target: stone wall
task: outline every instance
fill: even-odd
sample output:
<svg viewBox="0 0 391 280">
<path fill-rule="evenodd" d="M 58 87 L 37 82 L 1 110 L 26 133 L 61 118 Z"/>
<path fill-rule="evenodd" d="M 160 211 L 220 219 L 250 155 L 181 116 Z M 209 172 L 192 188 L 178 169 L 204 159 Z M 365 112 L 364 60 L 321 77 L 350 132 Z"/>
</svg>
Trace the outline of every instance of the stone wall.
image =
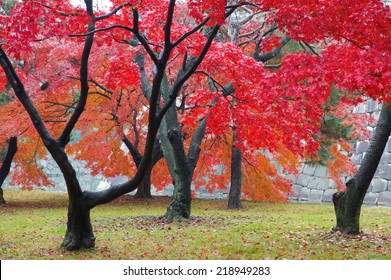
<svg viewBox="0 0 391 280">
<path fill-rule="evenodd" d="M 290 200 L 294 202 L 323 203 L 330 203 L 332 200 L 332 194 L 336 192 L 336 185 L 334 181 L 328 178 L 327 169 L 323 166 L 317 166 L 303 165 L 297 178 L 293 178 L 294 183 L 292 187 L 294 194 L 289 195 Z M 380 163 L 378 167 L 374 178 L 372 181 L 364 200 L 364 204 L 391 206 L 391 137 L 390 137 Z M 366 104 L 361 104 L 354 109 L 355 113 L 369 114 L 373 116 L 377 119 L 380 113 L 381 106 L 375 101 L 369 100 Z M 355 143 L 354 152 L 351 159 L 358 169 L 369 145 L 369 141 Z M 347 182 L 349 178 L 344 176 L 342 181 Z M 373 130 L 373 127 L 368 127 L 368 129 Z"/>
<path fill-rule="evenodd" d="M 54 184 L 54 187 L 47 186 L 39 187 L 34 188 L 49 191 L 66 191 L 65 181 L 61 172 L 53 158 L 49 155 L 46 159 L 42 159 L 38 162 L 41 167 L 50 180 L 52 180 Z M 85 167 L 86 163 L 82 161 L 72 160 L 72 164 L 76 172 L 80 182 L 81 188 L 84 190 L 96 190 L 97 186 L 101 185 L 106 179 L 100 174 L 96 176 L 91 175 L 91 170 Z M 3 188 L 17 188 L 14 186 L 10 186 L 9 183 L 11 179 L 10 176 L 5 180 Z"/>
</svg>

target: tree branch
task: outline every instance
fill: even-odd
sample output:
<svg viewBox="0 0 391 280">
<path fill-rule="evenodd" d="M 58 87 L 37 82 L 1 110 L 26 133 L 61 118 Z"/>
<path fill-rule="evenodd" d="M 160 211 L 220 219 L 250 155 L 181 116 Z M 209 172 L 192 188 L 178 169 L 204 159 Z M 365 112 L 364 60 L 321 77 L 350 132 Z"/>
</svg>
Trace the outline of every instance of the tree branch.
<svg viewBox="0 0 391 280">
<path fill-rule="evenodd" d="M 96 17 L 96 21 L 102 20 L 107 18 L 115 14 L 122 9 L 127 6 L 132 6 L 132 4 L 128 3 L 124 3 L 116 7 L 111 11 L 108 13 L 107 14 Z"/>
<path fill-rule="evenodd" d="M 84 110 L 87 101 L 89 88 L 88 71 L 88 63 L 93 43 L 94 37 L 94 32 L 95 28 L 94 13 L 92 9 L 92 1 L 88 1 L 86 0 L 87 10 L 93 22 L 88 25 L 88 32 L 93 32 L 86 36 L 85 42 L 80 65 L 80 81 L 81 87 L 80 96 L 76 108 L 73 113 L 66 125 L 62 133 L 58 139 L 60 146 L 64 148 L 68 143 L 70 139 L 70 135 L 80 117 Z"/>
<path fill-rule="evenodd" d="M 259 54 L 260 49 L 260 45 L 259 47 L 257 46 L 254 52 L 253 57 L 256 61 L 266 62 L 266 61 L 270 60 L 275 57 L 279 55 L 283 47 L 290 41 L 290 37 L 288 36 L 285 37 L 280 40 L 280 42 L 281 46 L 272 50 L 272 51 L 263 54 Z"/>
</svg>

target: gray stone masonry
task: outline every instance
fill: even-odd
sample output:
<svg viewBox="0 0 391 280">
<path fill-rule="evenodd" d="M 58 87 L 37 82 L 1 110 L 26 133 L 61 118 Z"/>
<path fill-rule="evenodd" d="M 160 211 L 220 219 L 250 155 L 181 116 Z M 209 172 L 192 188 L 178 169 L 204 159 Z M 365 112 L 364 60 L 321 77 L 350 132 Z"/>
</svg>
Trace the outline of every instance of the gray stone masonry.
<svg viewBox="0 0 391 280">
<path fill-rule="evenodd" d="M 315 203 L 330 203 L 332 200 L 332 195 L 337 191 L 335 182 L 328 178 L 327 169 L 323 166 L 312 166 L 304 164 L 301 169 L 301 172 L 293 182 L 292 190 L 294 194 L 289 194 L 288 198 L 292 201 Z M 364 204 L 373 205 L 391 206 L 391 137 L 390 137 L 378 168 L 365 197 Z M 376 118 L 379 114 L 381 107 L 376 101 L 370 100 L 365 103 L 360 105 L 353 110 L 353 112 L 372 115 Z M 354 154 L 351 157 L 353 163 L 358 169 L 364 157 L 369 145 L 369 141 L 360 141 L 355 144 Z M 346 183 L 349 178 L 344 176 L 342 180 Z M 373 127 L 368 127 L 369 130 L 373 130 Z"/>
</svg>

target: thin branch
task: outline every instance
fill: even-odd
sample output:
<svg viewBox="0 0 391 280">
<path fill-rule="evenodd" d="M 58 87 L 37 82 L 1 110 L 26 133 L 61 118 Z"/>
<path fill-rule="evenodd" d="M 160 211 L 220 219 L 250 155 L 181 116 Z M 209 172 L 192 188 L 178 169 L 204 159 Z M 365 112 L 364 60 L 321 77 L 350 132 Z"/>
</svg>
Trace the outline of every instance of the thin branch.
<svg viewBox="0 0 391 280">
<path fill-rule="evenodd" d="M 63 11 L 57 10 L 53 10 L 53 8 L 52 7 L 48 5 L 43 3 L 37 2 L 34 1 L 33 3 L 41 6 L 55 12 L 56 13 L 61 14 L 59 15 L 67 17 L 74 16 L 83 16 L 83 14 L 71 13 L 69 14 Z"/>
<path fill-rule="evenodd" d="M 43 121 L 46 123 L 64 123 L 67 121 L 63 120 L 47 120 L 47 119 Z"/>
<path fill-rule="evenodd" d="M 261 13 L 262 13 L 262 11 L 258 11 L 254 13 L 253 13 L 250 15 L 245 19 L 239 22 L 239 25 L 244 25 L 248 23 L 250 21 L 257 15 Z"/>
<path fill-rule="evenodd" d="M 111 97 L 104 94 L 100 92 L 96 91 L 92 92 L 89 92 L 88 95 L 98 95 L 108 99 L 111 100 Z"/>
<path fill-rule="evenodd" d="M 99 88 L 108 93 L 111 95 L 113 95 L 113 92 L 102 85 L 95 80 L 93 78 L 92 80 L 88 80 L 92 83 Z"/>
<path fill-rule="evenodd" d="M 239 35 L 239 38 L 249 37 L 255 35 L 253 34 L 259 33 L 259 32 L 263 27 L 264 29 L 265 23 L 264 21 L 261 26 L 257 28 L 250 32 L 243 34 Z"/>
<path fill-rule="evenodd" d="M 73 109 L 77 108 L 73 105 L 75 104 L 70 105 L 62 103 L 50 101 L 43 101 L 43 103 L 50 104 L 53 106 L 49 106 L 47 107 L 57 106 L 64 107 L 69 109 Z"/>
<path fill-rule="evenodd" d="M 150 57 L 156 66 L 159 64 L 159 61 L 157 57 L 153 51 L 150 47 L 148 42 L 145 38 L 145 37 L 140 34 L 139 25 L 139 16 L 137 8 L 134 8 L 133 11 L 133 19 L 134 21 L 133 32 L 136 37 L 140 42 L 143 46 Z"/>
<path fill-rule="evenodd" d="M 203 20 L 203 21 L 190 31 L 186 33 L 177 40 L 172 46 L 175 47 L 179 45 L 180 43 L 193 34 L 201 29 L 210 19 L 209 17 L 208 17 Z"/>
<path fill-rule="evenodd" d="M 97 21 L 105 19 L 115 14 L 122 9 L 127 6 L 131 6 L 133 5 L 129 3 L 125 3 L 115 8 L 110 12 L 104 15 L 103 15 L 96 17 L 96 19 Z"/>
<path fill-rule="evenodd" d="M 232 95 L 232 93 L 227 90 L 221 83 L 216 80 L 210 75 L 204 71 L 202 70 L 198 70 L 194 72 L 196 73 L 200 73 L 204 75 L 210 79 L 213 83 L 213 86 L 217 89 L 216 85 L 218 85 L 220 87 L 224 97 L 230 95 Z M 217 91 L 219 91 L 218 89 Z"/>
<path fill-rule="evenodd" d="M 130 27 L 118 24 L 112 26 L 96 29 L 92 30 L 86 33 L 78 34 L 71 34 L 68 36 L 73 37 L 84 37 L 100 32 L 108 31 L 114 29 L 118 28 L 127 30 L 128 31 L 133 32 L 135 31 L 131 28 Z"/>
<path fill-rule="evenodd" d="M 304 41 L 302 41 L 310 50 L 313 54 L 319 57 L 321 56 L 313 49 L 313 47 L 309 45 L 309 44 Z"/>
</svg>

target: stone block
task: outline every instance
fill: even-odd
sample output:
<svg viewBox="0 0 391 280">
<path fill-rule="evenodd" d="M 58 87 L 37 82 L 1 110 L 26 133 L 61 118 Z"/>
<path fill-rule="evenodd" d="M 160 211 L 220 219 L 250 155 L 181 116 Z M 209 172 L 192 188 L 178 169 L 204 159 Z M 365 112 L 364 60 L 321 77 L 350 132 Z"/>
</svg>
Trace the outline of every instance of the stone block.
<svg viewBox="0 0 391 280">
<path fill-rule="evenodd" d="M 384 179 L 378 178 L 374 178 L 372 182 L 372 192 L 377 193 L 383 192 L 387 190 L 387 187 L 388 181 Z"/>
<path fill-rule="evenodd" d="M 382 169 L 383 173 L 382 171 L 383 174 L 378 174 L 383 176 L 380 176 L 384 179 L 389 180 L 391 180 L 391 164 L 385 164 L 387 165 L 383 165 L 383 171 Z"/>
<path fill-rule="evenodd" d="M 379 105 L 377 101 L 373 100 L 368 100 L 367 105 L 367 111 L 368 113 L 372 113 L 378 110 L 379 110 Z"/>
<path fill-rule="evenodd" d="M 390 163 L 388 162 L 391 161 L 391 154 L 387 152 L 384 152 L 380 160 L 379 165 L 382 165 Z"/>
<path fill-rule="evenodd" d="M 327 202 L 332 202 L 332 198 L 333 194 L 337 192 L 337 190 L 333 189 L 328 189 L 326 190 L 325 190 L 323 194 L 322 201 Z"/>
<path fill-rule="evenodd" d="M 366 105 L 365 103 L 361 103 L 357 105 L 353 110 L 353 112 L 357 113 L 362 114 L 366 113 L 367 110 Z"/>
<path fill-rule="evenodd" d="M 328 179 L 328 183 L 329 181 L 328 185 L 328 189 L 332 189 L 336 190 L 337 188 L 337 183 L 333 180 L 332 179 Z"/>
<path fill-rule="evenodd" d="M 283 175 L 284 177 L 285 178 L 292 181 L 292 182 L 296 182 L 297 178 L 297 176 L 290 174 L 285 174 Z"/>
<path fill-rule="evenodd" d="M 127 181 L 129 179 L 125 176 L 119 175 L 118 176 L 109 178 L 107 178 L 107 182 L 108 182 L 112 185 L 114 185 L 122 183 Z"/>
<path fill-rule="evenodd" d="M 375 193 L 367 193 L 365 197 L 364 196 L 364 200 L 363 203 L 365 204 L 376 205 L 378 198 L 379 194 Z"/>
<path fill-rule="evenodd" d="M 46 168 L 47 167 L 48 161 L 44 159 L 42 159 L 38 161 L 38 163 L 42 168 Z"/>
<path fill-rule="evenodd" d="M 320 179 L 315 177 L 312 177 L 309 182 L 307 187 L 310 189 L 317 189 L 319 184 Z"/>
<path fill-rule="evenodd" d="M 174 185 L 172 184 L 170 184 L 166 186 L 165 189 L 168 189 L 173 191 L 174 189 Z"/>
<path fill-rule="evenodd" d="M 322 190 L 331 189 L 335 189 L 336 187 L 336 185 L 334 181 L 328 178 L 322 177 L 324 178 L 319 178 L 319 183 L 318 181 L 317 189 Z"/>
<path fill-rule="evenodd" d="M 304 174 L 312 176 L 315 174 L 315 168 L 317 167 L 310 165 L 306 164 L 303 171 Z"/>
<path fill-rule="evenodd" d="M 308 175 L 304 174 L 300 174 L 297 179 L 296 182 L 296 184 L 306 187 L 308 186 L 309 180 L 312 178 Z"/>
<path fill-rule="evenodd" d="M 387 152 L 391 152 L 391 136 L 388 141 L 388 143 L 386 147 L 386 150 Z"/>
<path fill-rule="evenodd" d="M 380 111 L 376 111 L 370 114 L 370 115 L 377 120 L 378 120 L 380 115 Z"/>
<path fill-rule="evenodd" d="M 301 201 L 308 201 L 310 196 L 310 189 L 309 189 L 305 187 L 303 187 L 300 192 L 298 199 Z"/>
<path fill-rule="evenodd" d="M 309 202 L 314 203 L 321 203 L 323 194 L 324 192 L 325 191 L 321 190 L 312 189 L 310 192 L 309 198 Z"/>
<path fill-rule="evenodd" d="M 378 197 L 377 203 L 378 205 L 382 205 L 391 206 L 391 191 L 387 191 L 380 193 Z"/>
<path fill-rule="evenodd" d="M 363 141 L 365 142 L 358 142 L 356 148 L 356 154 L 362 154 L 366 152 L 368 148 L 369 144 L 367 141 Z"/>
<path fill-rule="evenodd" d="M 356 154 L 352 156 L 351 159 L 352 163 L 355 165 L 360 165 L 363 158 L 363 155 L 361 154 Z"/>
<path fill-rule="evenodd" d="M 172 196 L 173 195 L 173 191 L 168 189 L 164 189 L 161 191 L 161 195 L 164 196 Z"/>
<path fill-rule="evenodd" d="M 291 200 L 297 200 L 299 197 L 302 187 L 301 185 L 294 184 L 292 187 L 292 191 L 293 192 L 289 193 L 288 198 Z"/>
<path fill-rule="evenodd" d="M 314 176 L 319 177 L 325 177 L 327 174 L 327 167 L 325 166 L 317 166 L 315 170 Z"/>
</svg>

